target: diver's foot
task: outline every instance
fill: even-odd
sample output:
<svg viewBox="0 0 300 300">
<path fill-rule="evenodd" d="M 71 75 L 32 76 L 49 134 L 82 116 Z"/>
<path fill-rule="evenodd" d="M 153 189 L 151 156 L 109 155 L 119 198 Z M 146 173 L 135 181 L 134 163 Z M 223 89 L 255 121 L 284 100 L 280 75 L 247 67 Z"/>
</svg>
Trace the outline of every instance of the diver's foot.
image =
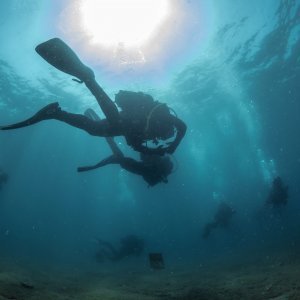
<svg viewBox="0 0 300 300">
<path fill-rule="evenodd" d="M 61 110 L 57 101 L 48 105 L 43 108 L 39 111 L 32 117 L 24 121 L 10 125 L 6 126 L 0 126 L 0 130 L 8 130 L 20 128 L 29 126 L 44 120 L 50 119 L 54 119 Z"/>
</svg>

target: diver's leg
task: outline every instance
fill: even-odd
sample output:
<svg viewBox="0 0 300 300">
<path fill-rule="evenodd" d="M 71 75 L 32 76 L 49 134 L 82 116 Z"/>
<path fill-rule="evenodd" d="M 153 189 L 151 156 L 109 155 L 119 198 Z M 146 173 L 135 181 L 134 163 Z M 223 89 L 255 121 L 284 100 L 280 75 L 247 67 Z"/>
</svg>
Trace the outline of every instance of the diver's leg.
<svg viewBox="0 0 300 300">
<path fill-rule="evenodd" d="M 87 87 L 95 97 L 99 105 L 105 116 L 110 123 L 111 125 L 116 126 L 118 122 L 119 124 L 120 118 L 120 116 L 117 107 L 114 103 L 104 91 L 98 84 L 94 78 L 90 78 L 84 81 L 84 82 Z"/>
<path fill-rule="evenodd" d="M 58 102 L 57 102 L 49 104 L 36 113 L 33 117 L 29 118 L 24 121 L 20 122 L 10 125 L 4 126 L 0 126 L 1 131 L 2 130 L 7 130 L 20 128 L 29 126 L 44 120 L 50 119 L 54 118 L 52 117 L 61 110 L 59 106 Z"/>
<path fill-rule="evenodd" d="M 104 137 L 109 136 L 114 133 L 114 131 L 110 125 L 108 124 L 107 120 L 102 120 L 97 122 L 92 120 L 84 115 L 71 113 L 65 111 L 61 111 L 54 115 L 53 118 L 54 119 L 61 121 L 70 125 L 77 128 L 81 129 L 94 136 L 99 136 Z M 117 135 L 117 130 L 115 132 Z"/>
<path fill-rule="evenodd" d="M 45 106 L 32 117 L 24 121 L 14 124 L 0 127 L 1 130 L 7 130 L 25 127 L 43 121 L 43 120 L 54 119 L 64 122 L 72 126 L 76 127 L 85 131 L 92 135 L 97 136 L 105 137 L 122 135 L 120 127 L 114 127 L 109 124 L 107 120 L 103 120 L 96 122 L 85 116 L 80 114 L 75 114 L 66 112 L 62 110 L 57 102 Z"/>
</svg>

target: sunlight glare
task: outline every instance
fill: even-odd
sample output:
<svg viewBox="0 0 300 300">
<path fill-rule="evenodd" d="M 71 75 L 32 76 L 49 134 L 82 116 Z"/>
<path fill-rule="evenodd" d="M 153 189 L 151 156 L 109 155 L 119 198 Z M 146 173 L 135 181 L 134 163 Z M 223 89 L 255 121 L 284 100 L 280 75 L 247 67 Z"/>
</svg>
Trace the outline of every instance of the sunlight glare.
<svg viewBox="0 0 300 300">
<path fill-rule="evenodd" d="M 121 43 L 128 47 L 140 46 L 147 41 L 163 22 L 166 18 L 169 12 L 169 0 L 86 0 L 82 0 L 80 7 L 81 19 L 83 30 L 90 36 L 92 44 L 100 44 L 104 46 L 115 46 Z"/>
</svg>

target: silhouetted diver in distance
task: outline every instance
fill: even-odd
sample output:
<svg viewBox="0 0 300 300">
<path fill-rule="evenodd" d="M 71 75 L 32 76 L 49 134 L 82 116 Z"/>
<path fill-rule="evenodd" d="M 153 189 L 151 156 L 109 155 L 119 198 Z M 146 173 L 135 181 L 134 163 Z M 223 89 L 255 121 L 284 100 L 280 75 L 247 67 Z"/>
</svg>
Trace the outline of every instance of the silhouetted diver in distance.
<svg viewBox="0 0 300 300">
<path fill-rule="evenodd" d="M 236 211 L 232 208 L 226 203 L 225 202 L 221 202 L 218 207 L 217 212 L 215 213 L 213 221 L 206 224 L 204 227 L 202 235 L 203 238 L 208 238 L 208 237 L 213 229 L 220 228 L 227 228 L 230 224 L 232 218 Z"/>
</svg>

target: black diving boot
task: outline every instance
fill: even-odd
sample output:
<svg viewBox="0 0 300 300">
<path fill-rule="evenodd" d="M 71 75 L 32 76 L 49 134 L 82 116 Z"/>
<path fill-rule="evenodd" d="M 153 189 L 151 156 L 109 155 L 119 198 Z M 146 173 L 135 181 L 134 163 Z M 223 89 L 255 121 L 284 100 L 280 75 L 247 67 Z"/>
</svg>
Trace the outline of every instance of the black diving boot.
<svg viewBox="0 0 300 300">
<path fill-rule="evenodd" d="M 2 130 L 8 130 L 20 128 L 32 125 L 41 121 L 49 119 L 54 119 L 57 114 L 62 110 L 59 106 L 58 102 L 54 102 L 44 107 L 35 114 L 35 115 L 28 119 L 24 121 L 10 125 L 4 126 L 0 126 L 1 131 Z"/>
</svg>

